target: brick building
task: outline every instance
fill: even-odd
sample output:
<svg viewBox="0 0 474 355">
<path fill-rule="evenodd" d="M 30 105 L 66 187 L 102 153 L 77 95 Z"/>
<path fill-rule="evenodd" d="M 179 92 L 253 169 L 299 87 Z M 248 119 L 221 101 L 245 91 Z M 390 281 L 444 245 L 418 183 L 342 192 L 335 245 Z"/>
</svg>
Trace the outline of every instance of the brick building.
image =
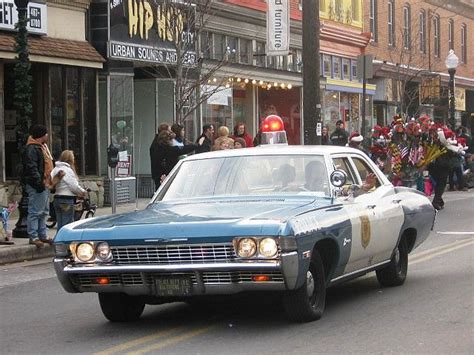
<svg viewBox="0 0 474 355">
<path fill-rule="evenodd" d="M 374 114 L 379 124 L 389 123 L 395 113 L 405 113 L 409 118 L 417 114 L 427 113 L 438 120 L 446 120 L 448 116 L 448 85 L 449 77 L 445 64 L 446 57 L 450 49 L 454 50 L 460 61 L 455 74 L 456 96 L 456 123 L 472 127 L 472 114 L 474 110 L 474 19 L 474 7 L 472 1 L 464 0 L 449 1 L 435 0 L 416 1 L 412 0 L 365 0 L 364 5 L 364 31 L 372 34 L 366 53 L 374 55 L 374 78 L 371 82 L 377 85 L 377 91 L 374 100 Z"/>
</svg>

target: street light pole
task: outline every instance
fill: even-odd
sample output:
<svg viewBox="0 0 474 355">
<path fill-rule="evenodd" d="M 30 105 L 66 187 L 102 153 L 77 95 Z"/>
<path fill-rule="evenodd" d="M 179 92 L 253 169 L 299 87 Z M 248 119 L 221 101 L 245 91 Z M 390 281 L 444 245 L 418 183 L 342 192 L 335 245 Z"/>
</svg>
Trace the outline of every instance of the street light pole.
<svg viewBox="0 0 474 355">
<path fill-rule="evenodd" d="M 451 49 L 446 57 L 445 64 L 448 70 L 449 76 L 450 76 L 449 81 L 449 122 L 451 129 L 455 130 L 455 94 L 454 92 L 455 88 L 455 84 L 454 82 L 456 69 L 458 65 L 459 61 L 458 57 L 455 55 L 454 50 Z"/>
<path fill-rule="evenodd" d="M 320 29 L 319 6 L 319 0 L 303 0 L 303 51 L 302 55 L 303 63 L 303 106 L 304 128 L 304 145 L 316 144 L 320 146 L 322 133 L 320 86 L 320 72 L 319 39 Z"/>
<path fill-rule="evenodd" d="M 23 165 L 22 155 L 28 136 L 28 127 L 32 112 L 31 95 L 31 77 L 29 72 L 31 65 L 29 60 L 28 45 L 28 36 L 27 25 L 28 21 L 27 8 L 29 0 L 15 0 L 14 2 L 18 12 L 18 22 L 16 25 L 18 32 L 16 36 L 16 44 L 15 49 L 17 56 L 14 71 L 15 78 L 14 103 L 18 122 L 18 126 L 16 136 L 17 144 L 20 155 L 20 164 Z M 23 182 L 21 181 L 22 187 L 22 197 L 19 206 L 19 211 L 20 215 L 15 227 L 12 232 L 14 238 L 27 238 L 28 195 L 25 190 Z M 23 178 L 20 173 L 20 181 Z"/>
</svg>

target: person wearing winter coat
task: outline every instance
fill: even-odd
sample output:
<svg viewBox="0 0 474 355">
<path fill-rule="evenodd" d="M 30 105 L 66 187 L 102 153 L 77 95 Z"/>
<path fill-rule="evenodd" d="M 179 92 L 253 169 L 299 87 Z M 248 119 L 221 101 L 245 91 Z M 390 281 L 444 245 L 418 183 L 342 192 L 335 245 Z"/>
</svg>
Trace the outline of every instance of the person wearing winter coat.
<svg viewBox="0 0 474 355">
<path fill-rule="evenodd" d="M 239 122 L 234 128 L 233 135 L 233 136 L 229 137 L 235 140 L 237 138 L 242 138 L 245 140 L 247 148 L 252 147 L 254 147 L 252 136 L 251 136 L 247 133 L 245 124 L 243 122 Z"/>
<path fill-rule="evenodd" d="M 53 167 L 53 159 L 47 145 L 48 137 L 47 129 L 44 125 L 36 124 L 30 128 L 30 134 L 22 158 L 23 167 L 22 176 L 22 181 L 28 197 L 27 231 L 29 239 L 29 243 L 39 248 L 43 247 L 45 243 L 52 244 L 51 240 L 47 238 L 46 229 L 46 218 L 49 213 L 49 189 L 50 182 L 49 175 Z"/>
<path fill-rule="evenodd" d="M 87 191 L 79 185 L 79 180 L 75 168 L 75 158 L 72 150 L 64 150 L 61 154 L 54 168 L 51 172 L 51 179 L 53 179 L 57 176 L 62 176 L 61 180 L 56 185 L 55 189 L 54 206 L 56 215 L 57 227 L 57 232 L 64 226 L 74 221 L 75 203 L 76 197 L 84 197 Z"/>
<path fill-rule="evenodd" d="M 178 162 L 181 155 L 188 154 L 196 150 L 197 146 L 198 145 L 192 144 L 181 146 L 173 146 L 172 141 L 175 136 L 175 134 L 170 131 L 161 131 L 158 135 L 155 148 L 150 151 L 151 158 L 152 176 L 157 190 L 161 184 L 161 181 L 166 177 Z"/>
</svg>

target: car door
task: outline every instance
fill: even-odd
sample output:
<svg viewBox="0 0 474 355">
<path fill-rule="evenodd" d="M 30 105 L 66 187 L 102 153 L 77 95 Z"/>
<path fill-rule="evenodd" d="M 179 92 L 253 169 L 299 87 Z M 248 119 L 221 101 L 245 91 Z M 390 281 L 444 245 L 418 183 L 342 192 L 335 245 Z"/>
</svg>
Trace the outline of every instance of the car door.
<svg viewBox="0 0 474 355">
<path fill-rule="evenodd" d="M 375 174 L 377 178 L 376 186 L 371 190 L 354 197 L 354 201 L 359 209 L 360 227 L 360 241 L 352 245 L 354 252 L 361 258 L 358 267 L 367 267 L 376 265 L 390 259 L 393 251 L 397 243 L 404 217 L 403 209 L 391 183 L 385 182 L 382 174 L 367 157 L 360 155 L 352 155 L 351 159 L 355 171 L 361 184 L 362 184 L 369 173 Z"/>
</svg>

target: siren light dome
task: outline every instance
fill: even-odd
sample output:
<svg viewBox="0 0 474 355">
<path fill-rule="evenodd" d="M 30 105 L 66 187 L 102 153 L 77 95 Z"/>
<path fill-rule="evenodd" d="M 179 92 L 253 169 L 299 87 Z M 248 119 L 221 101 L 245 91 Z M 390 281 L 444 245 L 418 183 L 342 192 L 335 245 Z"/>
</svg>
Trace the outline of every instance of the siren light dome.
<svg viewBox="0 0 474 355">
<path fill-rule="evenodd" d="M 262 124 L 262 132 L 269 132 L 284 131 L 284 125 L 283 121 L 279 116 L 275 115 L 268 115 L 264 120 Z"/>
</svg>

